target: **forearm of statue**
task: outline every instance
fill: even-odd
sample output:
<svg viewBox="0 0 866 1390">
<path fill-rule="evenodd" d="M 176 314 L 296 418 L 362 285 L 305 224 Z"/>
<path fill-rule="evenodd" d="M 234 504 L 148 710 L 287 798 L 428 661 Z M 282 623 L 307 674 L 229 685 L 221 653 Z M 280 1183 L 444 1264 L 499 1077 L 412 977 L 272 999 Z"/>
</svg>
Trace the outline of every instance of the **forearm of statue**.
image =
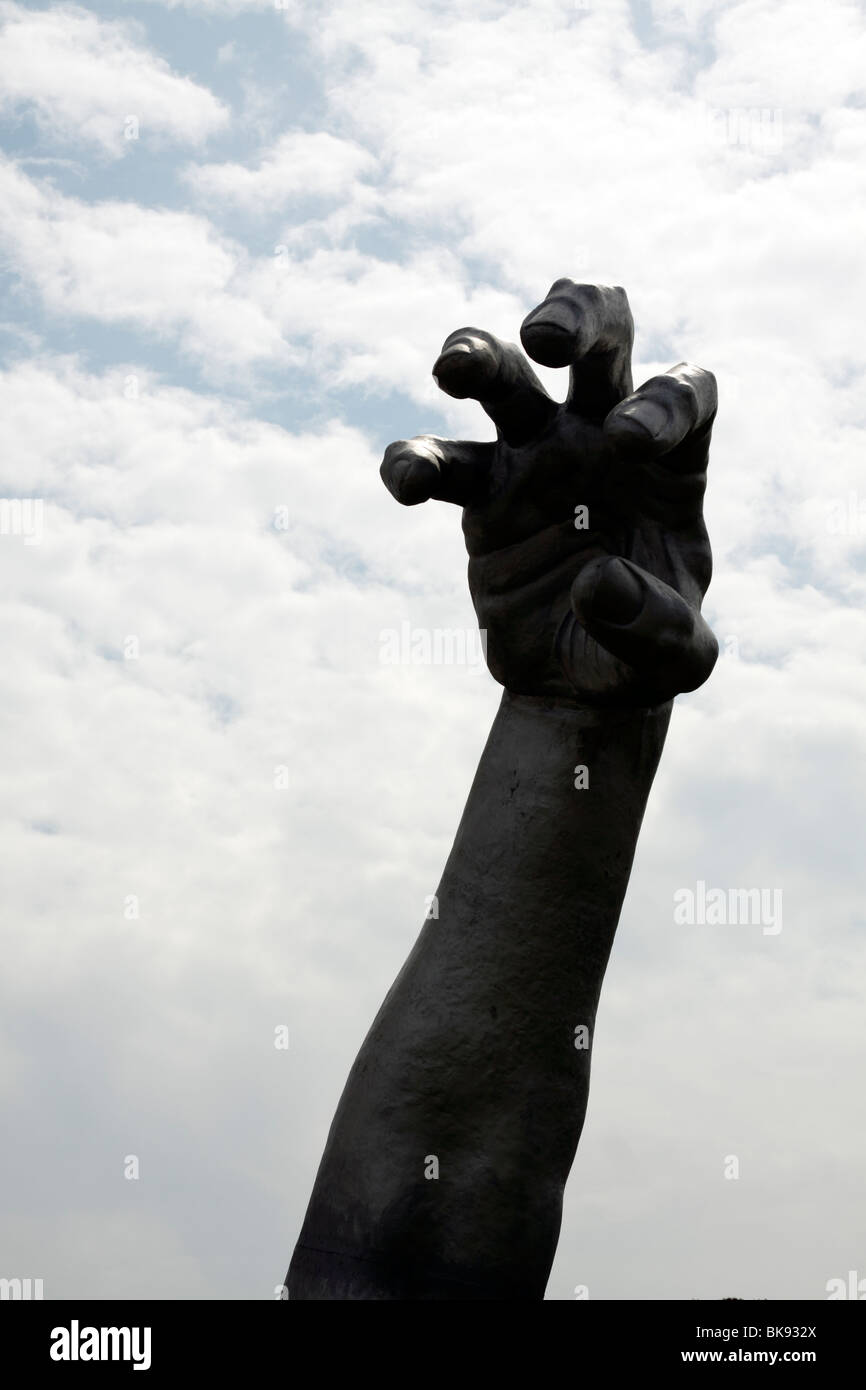
<svg viewBox="0 0 866 1390">
<path fill-rule="evenodd" d="M 472 328 L 451 336 L 433 370 L 446 390 L 478 399 L 498 425 L 495 446 L 422 438 L 389 446 L 382 475 L 398 499 L 411 504 L 433 496 L 462 504 L 472 597 L 487 640 L 488 663 L 505 690 L 427 921 L 361 1048 L 337 1110 L 287 1281 L 294 1299 L 541 1299 L 561 1226 L 562 1194 L 584 1121 L 597 1005 L 648 796 L 662 750 L 675 693 L 697 687 L 711 671 L 718 649 L 699 612 L 711 564 L 700 510 L 716 392 L 712 375 L 681 365 L 633 393 L 630 378 L 631 319 L 623 291 L 559 282 L 523 326 L 523 344 L 538 361 L 572 367 L 572 391 L 563 407 L 549 400 L 519 350 Z"/>
</svg>

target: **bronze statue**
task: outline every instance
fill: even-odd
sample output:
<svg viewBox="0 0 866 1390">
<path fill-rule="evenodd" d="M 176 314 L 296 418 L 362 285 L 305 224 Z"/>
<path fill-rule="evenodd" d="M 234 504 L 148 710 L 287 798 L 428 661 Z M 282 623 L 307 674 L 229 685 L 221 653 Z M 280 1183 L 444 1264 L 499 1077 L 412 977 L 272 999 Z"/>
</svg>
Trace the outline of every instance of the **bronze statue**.
<svg viewBox="0 0 866 1390">
<path fill-rule="evenodd" d="M 290 1299 L 542 1299 L 556 1249 L 565 1186 L 585 1117 L 596 1010 L 646 803 L 677 694 L 700 687 L 713 668 L 719 648 L 699 609 L 711 576 L 711 553 L 701 510 L 717 395 L 713 374 L 682 363 L 633 391 L 630 361 L 634 327 L 625 291 L 562 279 L 522 324 L 521 340 L 529 356 L 548 367 L 571 366 L 570 392 L 562 406 L 547 395 L 520 349 L 474 327 L 449 336 L 433 370 L 443 391 L 478 400 L 497 427 L 496 443 L 456 442 L 425 436 L 389 445 L 380 472 L 391 493 L 407 506 L 435 498 L 462 506 L 470 591 L 486 644 L 488 667 L 505 690 L 436 896 L 437 906 L 379 1011 L 350 1074 L 330 1132 L 287 1281 Z"/>
</svg>

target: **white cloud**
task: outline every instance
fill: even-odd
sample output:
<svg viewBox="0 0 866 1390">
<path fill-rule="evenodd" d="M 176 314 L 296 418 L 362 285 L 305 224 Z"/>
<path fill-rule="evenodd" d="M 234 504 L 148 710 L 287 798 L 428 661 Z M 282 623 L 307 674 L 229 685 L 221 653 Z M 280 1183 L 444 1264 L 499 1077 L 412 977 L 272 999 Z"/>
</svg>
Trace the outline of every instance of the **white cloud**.
<svg viewBox="0 0 866 1390">
<path fill-rule="evenodd" d="M 306 366 L 316 374 L 318 390 L 359 384 L 381 392 L 400 390 L 444 410 L 454 422 L 473 420 L 485 437 L 490 425 L 476 408 L 440 397 L 429 374 L 440 344 L 466 311 L 488 321 L 516 321 L 518 301 L 490 289 L 468 294 L 462 266 L 447 250 L 421 252 L 400 267 L 365 253 L 331 249 L 306 254 L 295 248 L 305 229 L 286 228 L 270 254 L 253 257 L 203 217 L 125 202 L 91 203 L 63 195 L 47 184 L 36 183 L 9 162 L 0 164 L 0 186 L 7 210 L 3 236 L 11 264 L 27 285 L 35 287 L 50 312 L 113 324 L 131 325 L 156 340 L 171 338 L 210 376 L 222 379 L 262 363 Z"/>
<path fill-rule="evenodd" d="M 226 363 L 245 365 L 256 360 L 288 360 L 288 351 L 272 321 L 236 289 L 246 264 L 244 252 L 227 238 L 220 237 L 207 221 L 190 213 L 147 208 L 131 202 L 90 203 L 62 195 L 48 185 L 38 185 L 8 163 L 0 165 L 0 177 L 6 213 L 4 236 L 11 262 L 26 281 L 36 286 L 50 312 L 120 324 L 134 324 L 153 335 L 177 337 L 185 350 L 217 372 Z"/>
<path fill-rule="evenodd" d="M 515 297 L 487 287 L 470 289 L 459 260 L 445 247 L 425 247 L 398 265 L 354 250 L 331 248 L 293 256 L 290 239 L 271 264 L 258 262 L 247 286 L 251 298 L 272 314 L 285 334 L 294 334 L 310 343 L 310 366 L 330 384 L 364 386 L 379 393 L 394 388 L 445 411 L 452 420 L 475 428 L 488 438 L 492 428 L 477 405 L 453 402 L 438 393 L 430 373 L 444 337 L 463 321 L 509 325 L 511 337 L 520 318 L 519 303 Z"/>
<path fill-rule="evenodd" d="M 16 486 L 45 499 L 44 542 L 23 552 L 13 537 L 0 540 L 5 631 L 16 652 L 15 674 L 4 690 L 3 713 L 16 727 L 0 803 L 5 844 L 17 867 L 6 883 L 9 922 L 29 921 L 35 930 L 15 937 L 3 988 L 16 996 L 17 1043 L 6 1051 L 3 1084 L 7 1114 L 32 1106 L 29 1029 L 77 1032 L 80 1009 L 98 1049 L 65 1046 L 54 1058 L 37 1150 L 75 1128 L 78 1158 L 58 1188 L 53 1243 L 43 1251 L 40 1221 L 5 1221 L 7 1261 L 39 1259 L 48 1295 L 64 1287 L 141 1294 L 141 1267 L 115 1262 L 111 1190 L 127 1152 L 142 1157 L 141 1200 L 154 1225 L 174 1232 L 144 1278 L 154 1293 L 272 1288 L 285 1258 L 273 1166 L 290 1140 L 279 1092 L 299 1084 L 323 1122 L 337 1078 L 314 1083 L 301 1059 L 314 1045 L 315 1018 L 331 1008 L 331 965 L 383 988 L 412 934 L 497 692 L 485 672 L 434 671 L 441 726 L 417 737 L 432 673 L 379 666 L 379 631 L 404 619 L 455 626 L 471 622 L 457 513 L 447 508 L 410 522 L 379 482 L 378 459 L 358 433 L 333 422 L 314 435 L 294 436 L 189 392 L 167 389 L 140 371 L 138 397 L 125 396 L 127 369 L 92 378 L 68 362 L 39 361 L 15 368 L 0 381 L 2 456 L 15 455 Z M 271 1194 L 247 1230 L 256 1257 L 243 1274 L 219 1252 L 225 1237 L 214 1228 L 213 1265 L 169 1198 L 169 1173 L 192 1172 L 204 1144 Z M 454 760 L 423 823 L 410 825 L 418 777 L 433 782 L 442 728 L 453 738 Z M 74 1213 L 99 1205 L 98 1233 L 75 1267 L 67 1259 L 81 1233 Z M 238 1147 L 236 1107 L 244 1095 L 265 1111 Z M 423 885 L 408 882 L 392 848 L 397 835 L 408 858 L 428 864 Z M 214 1208 L 229 1176 L 219 1160 L 205 1185 Z M 288 1058 L 273 1051 L 274 1026 L 288 1020 L 292 1042 Z M 340 1018 L 338 1033 L 362 1028 L 363 997 Z M 373 780 L 357 752 L 363 744 L 383 753 Z M 290 1221 L 300 1219 L 305 1177 L 296 1184 Z M 130 894 L 139 899 L 140 919 L 123 918 Z M 288 790 L 275 789 L 275 767 L 289 769 Z M 286 504 L 290 524 L 275 530 L 275 508 Z M 369 805 L 387 799 L 393 810 L 371 819 Z M 210 1072 L 216 1060 L 227 1068 L 215 1093 Z M 290 1169 L 313 1160 L 312 1151 L 289 1156 Z M 122 659 L 130 635 L 139 641 L 138 657 Z M 398 770 L 412 745 L 415 772 Z"/>
<path fill-rule="evenodd" d="M 862 93 L 866 79 L 866 33 L 862 8 L 849 0 L 830 0 L 818 13 L 808 0 L 782 0 L 769 7 L 760 0 L 744 0 L 719 14 L 714 31 L 715 62 L 703 81 L 711 88 L 716 104 L 754 108 L 781 107 L 790 113 L 809 111 L 819 114 L 844 101 L 853 93 Z"/>
<path fill-rule="evenodd" d="M 299 0 L 148 0 L 148 2 L 171 9 L 180 8 L 200 9 L 219 14 L 231 16 L 247 11 L 270 11 L 292 15 L 299 7 Z"/>
<path fill-rule="evenodd" d="M 294 131 L 284 135 L 261 157 L 256 168 L 236 163 L 193 165 L 188 168 L 186 176 L 195 191 L 209 200 L 239 204 L 256 213 L 268 213 L 294 199 L 352 197 L 356 192 L 356 180 L 374 169 L 376 162 L 369 153 L 353 142 L 339 139 L 325 132 Z"/>
<path fill-rule="evenodd" d="M 129 150 L 134 140 L 154 136 L 198 145 L 228 123 L 228 109 L 206 88 L 172 71 L 166 62 L 141 44 L 134 26 L 102 19 L 80 6 L 61 5 L 35 11 L 5 0 L 0 5 L 0 104 L 6 112 L 32 111 L 46 137 L 56 144 L 69 145 L 83 142 L 96 145 L 107 155 L 117 157 Z"/>
</svg>

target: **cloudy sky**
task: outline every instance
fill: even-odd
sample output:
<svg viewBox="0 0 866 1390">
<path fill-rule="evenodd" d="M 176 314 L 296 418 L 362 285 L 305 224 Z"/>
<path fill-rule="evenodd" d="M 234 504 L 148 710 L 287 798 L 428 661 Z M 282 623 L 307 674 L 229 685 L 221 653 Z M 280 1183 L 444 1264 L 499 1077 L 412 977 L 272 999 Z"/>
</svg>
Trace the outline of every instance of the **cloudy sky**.
<svg viewBox="0 0 866 1390">
<path fill-rule="evenodd" d="M 382 630 L 472 626 L 458 513 L 445 505 L 400 509 L 381 486 L 377 465 L 388 440 L 424 432 L 491 438 L 480 408 L 438 395 L 429 370 L 447 333 L 469 323 L 514 341 L 520 321 L 559 276 L 626 286 L 637 323 L 635 380 L 688 358 L 716 372 L 721 399 L 706 507 L 717 571 L 704 608 L 724 651 L 709 685 L 678 702 L 643 832 L 599 1013 L 589 1117 L 569 1186 L 548 1299 L 617 1299 L 826 1296 L 827 1280 L 865 1269 L 863 1070 L 866 615 L 864 600 L 866 369 L 866 14 L 843 0 L 472 0 L 122 0 L 48 7 L 2 0 L 2 404 L 3 804 L 2 1277 L 43 1277 L 46 1297 L 269 1298 L 284 1275 L 342 1083 L 371 1019 L 422 925 L 500 694 L 479 666 L 382 664 Z M 676 922 L 673 895 L 698 884 L 782 893 L 782 928 Z M 565 382 L 539 370 L 560 400 Z"/>
</svg>

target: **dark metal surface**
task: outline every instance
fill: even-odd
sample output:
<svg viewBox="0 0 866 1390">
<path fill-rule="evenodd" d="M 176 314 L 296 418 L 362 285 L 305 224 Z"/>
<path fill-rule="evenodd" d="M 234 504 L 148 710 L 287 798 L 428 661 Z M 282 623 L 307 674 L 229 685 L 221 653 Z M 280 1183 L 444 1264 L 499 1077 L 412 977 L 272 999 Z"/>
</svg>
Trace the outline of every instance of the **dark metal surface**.
<svg viewBox="0 0 866 1390">
<path fill-rule="evenodd" d="M 647 800 L 677 693 L 697 688 L 712 671 L 718 647 L 699 610 L 712 570 L 701 505 L 717 394 L 712 374 L 682 363 L 633 392 L 630 365 L 633 325 L 624 290 L 560 280 L 521 327 L 523 346 L 541 364 L 571 367 L 569 399 L 560 406 L 547 396 L 520 350 L 472 327 L 449 336 L 433 371 L 449 394 L 477 399 L 497 425 L 497 442 L 479 445 L 424 436 L 388 446 L 381 475 L 396 498 L 409 506 L 432 498 L 460 504 L 469 558 L 469 583 L 492 674 L 506 688 L 436 896 L 439 916 L 428 921 L 359 1052 L 334 1119 L 287 1281 L 291 1299 L 542 1299 L 558 1239 L 563 1191 L 584 1120 L 597 1004 Z"/>
</svg>

